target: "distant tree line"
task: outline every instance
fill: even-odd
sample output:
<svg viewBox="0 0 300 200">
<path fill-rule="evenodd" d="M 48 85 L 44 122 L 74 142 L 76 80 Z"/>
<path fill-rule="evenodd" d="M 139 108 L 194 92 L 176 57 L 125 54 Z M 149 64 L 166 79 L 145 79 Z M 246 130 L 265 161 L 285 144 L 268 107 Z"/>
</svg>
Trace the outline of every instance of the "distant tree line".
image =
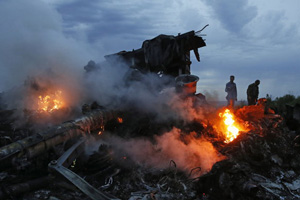
<svg viewBox="0 0 300 200">
<path fill-rule="evenodd" d="M 271 97 L 272 96 L 267 95 L 267 105 L 274 110 L 277 114 L 284 115 L 286 114 L 287 110 L 287 106 L 292 106 L 293 108 L 296 104 L 300 105 L 300 96 L 296 97 L 295 96 L 290 94 L 287 94 L 281 97 L 276 97 L 273 101 Z"/>
</svg>

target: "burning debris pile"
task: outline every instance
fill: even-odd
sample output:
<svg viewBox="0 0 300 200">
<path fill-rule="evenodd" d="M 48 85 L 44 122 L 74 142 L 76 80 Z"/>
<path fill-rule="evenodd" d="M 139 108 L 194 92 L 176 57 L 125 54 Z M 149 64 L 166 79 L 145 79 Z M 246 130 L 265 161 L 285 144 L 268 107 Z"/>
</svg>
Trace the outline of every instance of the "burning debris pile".
<svg viewBox="0 0 300 200">
<path fill-rule="evenodd" d="M 64 106 L 62 100 L 61 101 L 62 91 L 60 90 L 58 90 L 48 95 L 42 96 L 41 95 L 37 98 L 39 98 L 38 106 L 40 111 L 52 112 L 53 110 L 57 110 L 63 107 Z"/>
<path fill-rule="evenodd" d="M 248 106 L 236 111 L 245 114 L 245 112 L 257 118 L 244 118 L 252 129 L 240 135 L 234 140 L 221 148 L 220 152 L 228 158 L 215 164 L 210 172 L 200 177 L 197 186 L 199 192 L 203 192 L 203 196 L 209 196 L 209 199 L 299 199 L 299 187 L 298 183 L 299 179 L 299 159 L 298 150 L 295 146 L 294 140 L 295 136 L 293 132 L 289 131 L 283 121 L 281 116 L 273 114 L 264 115 L 264 110 L 255 106 Z M 260 110 L 261 118 L 253 114 Z"/>
<path fill-rule="evenodd" d="M 84 67 L 86 80 L 80 108 L 74 106 L 73 97 L 67 88 L 55 81 L 47 81 L 43 78 L 39 79 L 29 79 L 25 85 L 25 106 L 22 111 L 1 106 L 0 127 L 0 199 L 49 199 L 53 200 L 84 199 L 200 199 L 299 199 L 300 195 L 300 162 L 298 138 L 295 131 L 290 131 L 285 124 L 285 120 L 266 106 L 265 99 L 261 99 L 257 105 L 244 107 L 236 110 L 225 108 L 216 108 L 209 104 L 202 93 L 196 94 L 196 84 L 199 80 L 198 76 L 190 75 L 190 64 L 189 51 L 194 50 L 197 60 L 200 60 L 197 48 L 205 46 L 204 41 L 194 31 L 174 37 L 162 35 L 144 42 L 142 48 L 134 51 L 108 55 L 105 64 L 116 67 L 111 69 L 91 61 Z M 169 49 L 165 54 L 153 61 L 156 49 L 160 52 Z M 123 65 L 114 65 L 121 60 L 125 61 Z"/>
<path fill-rule="evenodd" d="M 215 110 L 215 118 L 210 112 L 206 121 L 196 121 L 186 124 L 179 121 L 172 121 L 162 124 L 141 113 L 135 113 L 135 117 L 130 113 L 124 112 L 118 113 L 91 108 L 84 116 L 73 121 L 65 123 L 44 133 L 40 133 L 1 147 L 1 180 L 2 189 L 0 195 L 2 199 L 13 198 L 21 194 L 22 199 L 148 199 L 280 199 L 299 199 L 299 160 L 298 149 L 293 140 L 295 136 L 285 126 L 281 116 L 274 114 L 265 114 L 264 106 L 255 106 L 246 106 L 233 112 L 227 109 Z M 238 135 L 228 139 L 231 130 Z M 9 136 L 1 137 L 1 142 L 5 141 Z M 228 131 L 219 131 L 221 126 Z M 140 130 L 138 134 L 130 134 Z M 159 134 L 149 134 L 154 131 Z M 139 120 L 134 122 L 133 117 Z M 230 118 L 223 119 L 225 115 Z M 2 125 L 7 122 L 2 121 Z M 79 136 L 84 136 L 81 140 Z"/>
</svg>

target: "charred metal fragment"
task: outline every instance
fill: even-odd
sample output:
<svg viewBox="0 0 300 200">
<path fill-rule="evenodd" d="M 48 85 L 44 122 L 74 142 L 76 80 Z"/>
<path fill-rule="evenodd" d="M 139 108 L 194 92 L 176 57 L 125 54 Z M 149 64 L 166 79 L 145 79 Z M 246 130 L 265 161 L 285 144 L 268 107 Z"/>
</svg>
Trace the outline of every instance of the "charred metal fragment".
<svg viewBox="0 0 300 200">
<path fill-rule="evenodd" d="M 162 72 L 169 75 L 176 76 L 183 74 L 190 74 L 190 67 L 191 63 L 190 56 L 190 51 L 193 50 L 197 61 L 200 61 L 200 56 L 197 49 L 206 46 L 205 41 L 195 31 L 191 31 L 186 33 L 175 36 L 171 35 L 164 35 L 162 34 L 154 38 L 149 40 L 145 40 L 142 45 L 142 48 L 130 51 L 122 51 L 114 54 L 106 55 L 105 59 L 109 62 L 123 61 L 129 67 L 140 70 L 142 72 Z"/>
<path fill-rule="evenodd" d="M 21 183 L 14 185 L 6 187 L 1 187 L 0 190 L 0 199 L 6 199 L 11 197 L 15 197 L 23 193 L 24 193 L 38 189 L 42 187 L 46 187 L 51 181 L 51 177 L 47 176 L 46 176 L 44 177 L 43 177 L 25 182 L 26 183 Z"/>
<path fill-rule="evenodd" d="M 94 200 L 118 200 L 118 198 L 100 191 L 96 189 L 82 178 L 78 175 L 66 167 L 69 167 L 74 159 L 83 151 L 83 146 L 85 142 L 85 138 L 83 138 L 80 140 L 65 152 L 58 160 L 54 160 L 49 163 L 48 167 L 50 172 L 55 173 L 55 172 L 59 174 L 69 181 L 79 189 L 85 194 Z"/>
<path fill-rule="evenodd" d="M 6 168 L 10 166 L 18 166 L 18 159 L 29 160 L 47 151 L 55 146 L 71 139 L 102 128 L 108 121 L 113 119 L 117 117 L 117 113 L 115 111 L 99 110 L 94 110 L 79 118 L 72 121 L 66 122 L 58 126 L 39 134 L 34 135 L 7 145 L 0 148 L 0 160 L 1 164 L 0 167 L 1 169 Z"/>
</svg>

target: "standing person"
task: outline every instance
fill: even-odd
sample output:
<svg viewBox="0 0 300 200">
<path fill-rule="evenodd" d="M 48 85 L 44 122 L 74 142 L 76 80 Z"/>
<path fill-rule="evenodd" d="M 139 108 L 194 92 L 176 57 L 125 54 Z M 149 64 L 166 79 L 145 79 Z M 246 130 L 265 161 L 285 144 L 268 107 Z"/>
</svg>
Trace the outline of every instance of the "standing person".
<svg viewBox="0 0 300 200">
<path fill-rule="evenodd" d="M 247 91 L 247 95 L 248 105 L 255 105 L 257 101 L 259 93 L 259 89 L 258 85 L 260 84 L 260 80 L 256 80 L 255 82 L 249 85 Z"/>
<path fill-rule="evenodd" d="M 232 74 L 230 77 L 230 82 L 227 83 L 225 88 L 225 92 L 227 92 L 227 94 L 226 98 L 228 102 L 228 106 L 233 107 L 234 105 L 234 103 L 237 99 L 237 93 L 236 84 L 234 82 L 235 77 Z"/>
</svg>

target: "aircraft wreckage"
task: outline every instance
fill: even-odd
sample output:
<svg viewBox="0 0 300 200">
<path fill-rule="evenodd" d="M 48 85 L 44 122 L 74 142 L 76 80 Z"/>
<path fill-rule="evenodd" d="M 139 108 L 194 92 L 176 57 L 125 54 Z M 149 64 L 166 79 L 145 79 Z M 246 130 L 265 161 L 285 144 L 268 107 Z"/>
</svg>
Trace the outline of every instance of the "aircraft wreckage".
<svg viewBox="0 0 300 200">
<path fill-rule="evenodd" d="M 111 108 L 105 107 L 100 102 L 92 101 L 80 106 L 82 112 L 71 112 L 64 101 L 63 91 L 54 89 L 48 94 L 37 94 L 40 81 L 29 81 L 23 86 L 35 89 L 37 109 L 24 110 L 21 124 L 18 117 L 21 113 L 14 109 L 7 109 L 1 97 L 0 138 L 0 199 L 81 199 L 200 199 L 300 199 L 300 165 L 298 129 L 291 130 L 287 125 L 287 120 L 269 108 L 265 99 L 260 99 L 257 105 L 242 107 L 234 110 L 223 107 L 215 107 L 207 102 L 204 95 L 200 93 L 196 94 L 196 85 L 199 78 L 191 73 L 191 64 L 190 51 L 194 52 L 196 60 L 200 61 L 198 49 L 206 45 L 200 33 L 203 29 L 173 36 L 167 35 L 160 35 L 150 40 L 144 41 L 140 49 L 125 51 L 105 56 L 106 63 L 115 64 L 121 61 L 130 71 L 129 76 L 123 80 L 123 87 L 133 89 L 132 84 L 138 82 L 143 85 L 143 89 L 151 88 L 153 106 L 146 110 L 135 101 L 122 96 L 121 101 L 122 105 Z M 154 74 L 159 77 L 168 76 L 171 81 L 157 91 L 152 88 L 144 74 Z M 101 73 L 102 65 L 91 61 L 84 67 L 86 74 Z M 55 117 L 56 123 L 49 123 Z M 291 117 L 295 122 L 299 119 Z M 111 99 L 119 100 L 118 96 Z"/>
</svg>

